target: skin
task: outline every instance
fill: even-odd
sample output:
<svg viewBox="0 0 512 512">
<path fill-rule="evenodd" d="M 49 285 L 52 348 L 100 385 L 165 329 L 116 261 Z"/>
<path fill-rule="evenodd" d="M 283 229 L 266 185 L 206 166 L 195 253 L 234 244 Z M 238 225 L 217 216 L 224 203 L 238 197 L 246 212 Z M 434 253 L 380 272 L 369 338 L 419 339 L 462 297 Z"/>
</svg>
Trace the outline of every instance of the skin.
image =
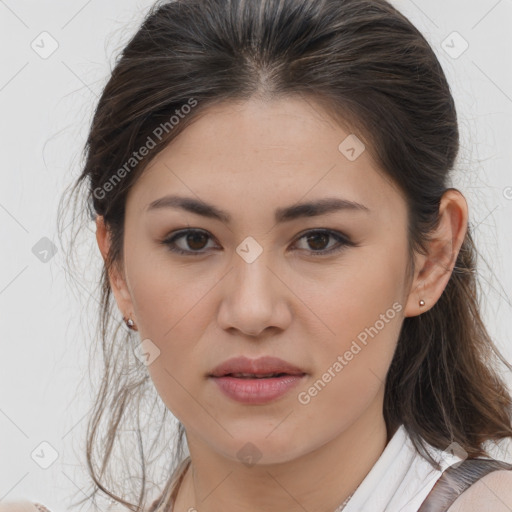
<svg viewBox="0 0 512 512">
<path fill-rule="evenodd" d="M 192 462 L 178 495 L 174 512 L 231 510 L 244 511 L 332 511 L 356 489 L 384 450 L 388 437 L 382 411 L 385 379 L 404 318 L 424 313 L 436 303 L 447 284 L 467 228 L 467 203 L 460 192 L 448 189 L 440 204 L 441 220 L 426 255 L 416 255 L 413 280 L 407 274 L 407 210 L 403 195 L 375 165 L 367 150 L 351 162 L 337 147 L 349 135 L 317 105 L 298 96 L 266 102 L 259 99 L 217 105 L 185 129 L 148 167 L 127 195 L 123 267 L 109 277 L 120 312 L 135 321 L 141 340 L 149 339 L 161 352 L 147 368 L 162 400 L 185 427 Z M 307 373 L 302 384 L 276 401 L 262 405 L 244 405 L 227 398 L 206 375 L 222 361 L 241 354 L 253 359 L 266 354 L 287 360 Z M 371 326 L 396 303 L 402 308 L 306 406 L 298 401 L 298 393 L 309 389 L 365 329 Z M 275 224 L 273 210 L 300 202 L 335 196 L 364 204 L 370 211 L 342 211 Z M 147 212 L 148 204 L 170 193 L 201 199 L 227 211 L 232 217 L 230 224 L 177 209 L 165 208 Z M 209 237 L 188 245 L 185 236 L 175 243 L 184 250 L 204 252 L 201 256 L 173 254 L 161 241 L 174 232 L 188 227 L 206 231 Z M 303 234 L 316 228 L 337 231 L 357 244 L 323 257 L 313 253 L 338 246 L 335 237 L 309 241 Z M 247 236 L 252 236 L 263 251 L 250 265 L 235 250 Z M 245 465 L 236 454 L 249 441 L 262 454 L 256 465 Z M 100 216 L 97 221 L 97 241 L 104 259 L 109 249 L 108 232 Z"/>
<path fill-rule="evenodd" d="M 512 509 L 512 475 L 510 470 L 490 473 L 474 484 L 457 498 L 453 504 L 448 510 L 448 512 L 510 512 Z"/>
</svg>

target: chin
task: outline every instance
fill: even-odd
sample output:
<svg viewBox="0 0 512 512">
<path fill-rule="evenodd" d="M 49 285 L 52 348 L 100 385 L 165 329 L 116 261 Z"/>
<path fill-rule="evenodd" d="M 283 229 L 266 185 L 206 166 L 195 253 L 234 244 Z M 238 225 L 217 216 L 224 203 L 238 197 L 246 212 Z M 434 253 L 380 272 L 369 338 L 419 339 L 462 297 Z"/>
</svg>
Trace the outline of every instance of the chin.
<svg viewBox="0 0 512 512">
<path fill-rule="evenodd" d="M 241 463 L 249 467 L 265 465 L 284 464 L 300 457 L 309 451 L 306 443 L 306 439 L 299 439 L 294 437 L 284 429 L 279 435 L 276 429 L 272 431 L 276 426 L 269 428 L 262 428 L 258 430 L 255 428 L 248 428 L 244 435 L 238 429 L 233 438 L 229 436 L 223 440 L 228 443 L 222 448 L 217 445 L 217 449 L 224 457 Z M 233 430 L 226 426 L 227 430 L 233 433 Z M 311 442 L 310 436 L 307 441 Z M 315 446 L 311 446 L 312 451 Z"/>
</svg>

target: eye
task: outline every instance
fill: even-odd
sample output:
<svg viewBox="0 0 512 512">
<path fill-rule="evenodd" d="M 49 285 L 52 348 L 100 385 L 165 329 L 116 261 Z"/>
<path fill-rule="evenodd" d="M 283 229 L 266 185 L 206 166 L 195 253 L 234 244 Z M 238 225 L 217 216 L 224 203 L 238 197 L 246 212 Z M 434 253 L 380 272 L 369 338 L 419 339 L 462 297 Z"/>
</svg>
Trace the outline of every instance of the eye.
<svg viewBox="0 0 512 512">
<path fill-rule="evenodd" d="M 336 253 L 344 249 L 348 246 L 355 246 L 355 244 L 346 236 L 338 232 L 330 230 L 311 230 L 298 238 L 298 240 L 305 239 L 310 247 L 316 248 L 316 250 L 308 251 L 315 256 L 319 256 Z M 317 250 L 317 249 L 325 246 L 329 238 L 335 239 L 336 243 L 334 246 L 329 249 L 325 249 Z"/>
<path fill-rule="evenodd" d="M 206 231 L 193 229 L 186 229 L 188 230 L 179 231 L 171 237 L 162 241 L 163 244 L 167 246 L 173 252 L 186 255 L 201 255 L 205 252 L 198 252 L 202 249 L 204 249 L 204 244 L 207 239 L 210 238 Z M 185 243 L 189 245 L 193 250 L 184 249 L 176 245 L 176 241 L 185 238 Z"/>
<path fill-rule="evenodd" d="M 338 232 L 324 229 L 322 230 L 310 230 L 296 240 L 306 239 L 307 244 L 314 248 L 313 250 L 303 249 L 315 256 L 321 256 L 338 252 L 349 246 L 356 246 L 349 238 Z M 211 237 L 206 231 L 195 229 L 189 229 L 180 231 L 165 239 L 161 243 L 167 246 L 170 251 L 180 254 L 197 256 L 205 254 L 205 244 Z M 321 248 L 326 245 L 329 238 L 335 239 L 336 244 L 329 249 Z M 188 245 L 189 249 L 177 246 L 177 241 L 184 238 L 184 243 Z"/>
</svg>

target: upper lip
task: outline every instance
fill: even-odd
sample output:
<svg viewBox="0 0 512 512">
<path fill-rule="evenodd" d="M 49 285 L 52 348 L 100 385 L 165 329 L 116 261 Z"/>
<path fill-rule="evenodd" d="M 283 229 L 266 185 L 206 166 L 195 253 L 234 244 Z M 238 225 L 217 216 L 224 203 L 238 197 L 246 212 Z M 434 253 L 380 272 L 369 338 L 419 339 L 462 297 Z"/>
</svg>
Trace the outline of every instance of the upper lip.
<svg viewBox="0 0 512 512">
<path fill-rule="evenodd" d="M 244 373 L 258 375 L 262 375 L 276 373 L 283 373 L 293 375 L 301 375 L 306 373 L 301 369 L 281 359 L 269 356 L 261 357 L 257 359 L 250 359 L 243 356 L 229 359 L 214 368 L 210 375 L 214 377 L 224 376 L 233 373 Z"/>
</svg>

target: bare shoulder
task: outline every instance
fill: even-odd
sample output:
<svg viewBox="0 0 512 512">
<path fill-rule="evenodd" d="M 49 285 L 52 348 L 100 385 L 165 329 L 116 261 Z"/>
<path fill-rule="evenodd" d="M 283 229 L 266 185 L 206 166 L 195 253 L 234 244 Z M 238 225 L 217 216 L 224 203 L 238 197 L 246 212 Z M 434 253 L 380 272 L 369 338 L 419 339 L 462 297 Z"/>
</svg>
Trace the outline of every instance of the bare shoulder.
<svg viewBox="0 0 512 512">
<path fill-rule="evenodd" d="M 448 512 L 510 512 L 512 509 L 512 471 L 508 470 L 501 470 L 490 473 L 478 481 L 463 493 L 459 497 L 448 510 Z"/>
<path fill-rule="evenodd" d="M 5 500 L 0 502 L 0 512 L 39 512 L 39 510 L 34 503 L 28 500 L 24 500 L 10 501 Z"/>
</svg>

